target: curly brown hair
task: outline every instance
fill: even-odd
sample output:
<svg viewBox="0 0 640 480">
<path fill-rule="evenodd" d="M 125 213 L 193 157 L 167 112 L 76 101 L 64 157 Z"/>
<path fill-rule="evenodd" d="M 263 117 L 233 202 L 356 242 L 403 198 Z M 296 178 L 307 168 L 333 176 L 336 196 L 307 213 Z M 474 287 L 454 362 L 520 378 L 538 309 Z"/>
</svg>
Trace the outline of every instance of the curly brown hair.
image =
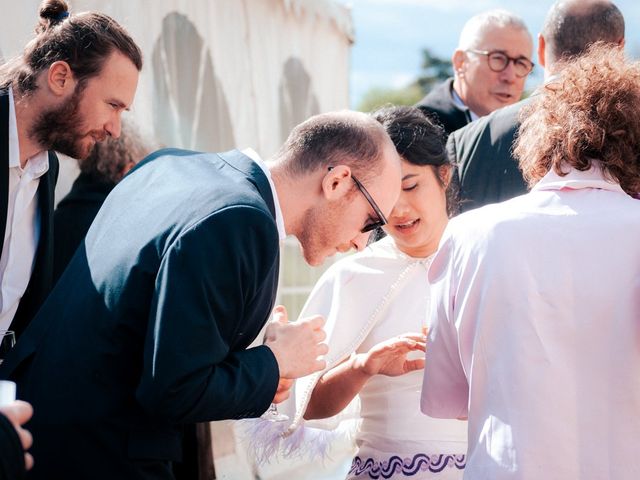
<svg viewBox="0 0 640 480">
<path fill-rule="evenodd" d="M 546 85 L 543 92 L 521 111 L 522 126 L 515 144 L 514 153 L 519 163 L 525 179 L 531 187 L 553 168 L 558 175 L 565 176 L 570 168 L 586 172 L 596 160 L 606 176 L 620 184 L 624 191 L 631 195 L 637 195 L 640 189 L 640 63 L 627 61 L 622 49 L 602 42 L 597 42 L 590 47 L 585 55 L 573 59 L 564 64 L 558 79 Z"/>
</svg>

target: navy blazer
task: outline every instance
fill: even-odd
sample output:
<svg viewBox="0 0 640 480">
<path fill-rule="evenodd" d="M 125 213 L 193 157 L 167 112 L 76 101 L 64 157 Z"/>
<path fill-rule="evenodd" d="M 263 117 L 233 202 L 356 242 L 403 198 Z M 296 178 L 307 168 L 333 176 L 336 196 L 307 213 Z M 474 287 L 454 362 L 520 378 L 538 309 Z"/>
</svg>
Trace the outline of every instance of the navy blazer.
<svg viewBox="0 0 640 480">
<path fill-rule="evenodd" d="M 274 396 L 280 376 L 272 350 L 262 346 L 246 350 L 259 333 L 273 309 L 278 281 L 279 238 L 275 220 L 274 202 L 268 181 L 260 167 L 239 151 L 211 154 L 163 149 L 139 164 L 109 195 L 84 240 L 39 313 L 2 366 L 0 375 L 17 381 L 19 396 L 33 403 L 35 414 L 28 427 L 37 439 L 31 452 L 37 460 L 32 479 L 171 479 L 170 461 L 180 459 L 181 424 L 257 416 L 266 410 Z"/>
<path fill-rule="evenodd" d="M 19 337 L 44 301 L 52 287 L 53 279 L 53 223 L 54 195 L 59 166 L 56 154 L 48 151 L 49 169 L 40 179 L 37 194 L 40 217 L 40 236 L 35 259 L 34 269 L 29 282 L 10 327 Z M 9 185 L 9 96 L 7 91 L 0 91 L 0 166 L 0 231 L 0 253 L 3 248 L 7 217 Z"/>
</svg>

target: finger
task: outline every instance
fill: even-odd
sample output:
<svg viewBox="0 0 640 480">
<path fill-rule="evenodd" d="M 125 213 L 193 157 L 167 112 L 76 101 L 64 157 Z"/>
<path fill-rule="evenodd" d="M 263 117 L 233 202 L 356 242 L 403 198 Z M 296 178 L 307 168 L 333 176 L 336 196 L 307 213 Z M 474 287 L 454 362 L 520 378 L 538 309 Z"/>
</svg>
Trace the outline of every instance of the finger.
<svg viewBox="0 0 640 480">
<path fill-rule="evenodd" d="M 285 390 L 287 391 L 276 393 L 272 402 L 273 403 L 277 404 L 281 403 L 290 397 L 290 390 Z"/>
<path fill-rule="evenodd" d="M 326 321 L 325 317 L 318 315 L 311 317 L 302 320 L 310 325 L 313 330 L 320 329 L 323 327 L 326 322 Z"/>
<path fill-rule="evenodd" d="M 33 413 L 33 409 L 31 405 L 23 400 L 17 400 L 4 407 L 0 408 L 0 412 L 4 413 L 16 427 L 27 422 L 31 417 Z"/>
<path fill-rule="evenodd" d="M 424 342 L 426 336 L 421 333 L 406 333 L 402 335 L 401 334 L 401 338 L 411 339 L 412 340 L 420 342 Z"/>
<path fill-rule="evenodd" d="M 324 343 L 319 343 L 316 348 L 317 356 L 321 356 L 325 355 L 329 352 L 329 348 L 328 344 Z"/>
<path fill-rule="evenodd" d="M 288 323 L 288 315 L 286 309 L 283 305 L 279 305 L 274 308 L 273 313 L 273 319 L 278 322 L 283 323 Z"/>
<path fill-rule="evenodd" d="M 404 339 L 403 342 L 398 344 L 409 351 L 418 351 L 416 350 L 426 351 L 426 343 L 423 338 L 421 341 L 418 341 L 410 339 Z"/>
<path fill-rule="evenodd" d="M 30 432 L 29 431 L 22 428 L 18 428 L 17 431 L 20 441 L 24 449 L 27 450 L 32 446 L 33 442 L 33 438 Z"/>
<path fill-rule="evenodd" d="M 286 391 L 292 388 L 293 381 L 294 380 L 290 379 L 281 378 L 278 385 L 277 390 L 277 392 Z"/>
<path fill-rule="evenodd" d="M 425 359 L 416 359 L 414 360 L 409 360 L 405 361 L 405 371 L 409 372 L 417 370 L 424 369 L 425 363 Z"/>
<path fill-rule="evenodd" d="M 326 332 L 322 328 L 313 330 L 314 338 L 315 341 L 319 343 L 324 341 L 327 337 L 327 336 Z"/>
<path fill-rule="evenodd" d="M 34 460 L 31 454 L 27 453 L 26 452 L 24 457 L 25 459 L 25 466 L 26 470 L 30 470 L 33 466 L 34 464 Z"/>
</svg>

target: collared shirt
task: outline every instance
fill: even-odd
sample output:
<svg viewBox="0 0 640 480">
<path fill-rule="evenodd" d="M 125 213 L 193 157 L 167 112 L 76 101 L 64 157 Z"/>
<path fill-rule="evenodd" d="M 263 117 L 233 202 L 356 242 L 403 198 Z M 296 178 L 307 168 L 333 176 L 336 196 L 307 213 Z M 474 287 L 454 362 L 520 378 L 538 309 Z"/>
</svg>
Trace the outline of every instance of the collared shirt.
<svg viewBox="0 0 640 480">
<path fill-rule="evenodd" d="M 467 111 L 471 120 L 472 121 L 474 121 L 481 117 L 474 112 L 468 107 L 457 93 L 455 89 L 452 88 L 452 93 L 454 104 L 458 106 L 461 109 Z"/>
<path fill-rule="evenodd" d="M 48 153 L 43 151 L 28 159 L 24 168 L 20 167 L 20 158 L 17 123 L 13 93 L 9 90 L 9 189 L 6 226 L 4 234 L 4 244 L 0 260 L 0 330 L 8 330 L 18 308 L 19 303 L 28 285 L 33 270 L 40 233 L 40 221 L 37 203 L 37 191 L 40 177 L 49 170 Z"/>
<path fill-rule="evenodd" d="M 250 148 L 247 148 L 241 151 L 254 161 L 262 170 L 268 179 L 274 202 L 276 217 L 276 223 L 279 235 L 280 242 L 284 241 L 286 237 L 285 225 L 281 208 L 279 202 L 276 189 L 272 179 L 270 171 L 266 164 L 254 150 Z"/>
<path fill-rule="evenodd" d="M 421 409 L 430 416 L 449 418 L 469 416 L 469 444 L 466 475 L 474 479 L 603 479 L 630 480 L 640 478 L 640 456 L 636 455 L 640 439 L 640 219 L 640 202 L 625 194 L 617 183 L 606 179 L 597 166 L 586 172 L 571 170 L 564 178 L 551 171 L 526 195 L 468 212 L 450 222 L 429 272 L 432 300 L 430 311 L 433 321 L 427 348 Z"/>
</svg>

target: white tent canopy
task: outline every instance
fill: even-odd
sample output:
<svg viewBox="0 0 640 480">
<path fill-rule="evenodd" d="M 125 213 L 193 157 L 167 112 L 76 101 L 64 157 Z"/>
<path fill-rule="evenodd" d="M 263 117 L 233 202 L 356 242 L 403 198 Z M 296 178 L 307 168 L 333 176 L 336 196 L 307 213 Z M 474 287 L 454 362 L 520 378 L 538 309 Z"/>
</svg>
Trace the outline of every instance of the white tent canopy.
<svg viewBox="0 0 640 480">
<path fill-rule="evenodd" d="M 212 151 L 251 146 L 265 157 L 272 155 L 283 141 L 290 128 L 312 114 L 348 107 L 348 56 L 352 37 L 350 12 L 336 3 L 324 0 L 109 0 L 79 0 L 72 3 L 72 13 L 95 9 L 109 14 L 126 27 L 143 50 L 145 62 L 132 114 L 139 127 L 165 145 Z M 24 0 L 3 5 L 3 16 L 12 19 L 0 28 L 0 54 L 6 59 L 19 54 L 31 36 L 37 20 L 38 0 Z"/>
</svg>

